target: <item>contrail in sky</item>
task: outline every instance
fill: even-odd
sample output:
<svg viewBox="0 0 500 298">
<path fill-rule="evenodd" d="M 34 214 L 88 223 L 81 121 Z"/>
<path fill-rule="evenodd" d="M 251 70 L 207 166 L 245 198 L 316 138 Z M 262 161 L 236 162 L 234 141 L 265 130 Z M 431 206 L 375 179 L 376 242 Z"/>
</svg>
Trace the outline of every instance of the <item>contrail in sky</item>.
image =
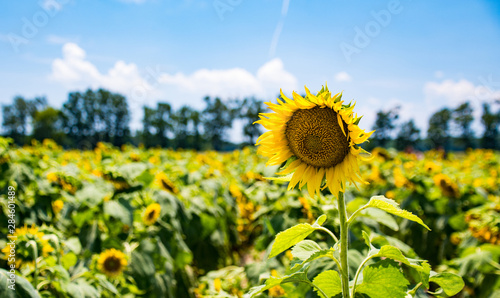
<svg viewBox="0 0 500 298">
<path fill-rule="evenodd" d="M 278 42 L 284 25 L 285 19 L 287 15 L 290 2 L 290 0 L 283 0 L 281 15 L 280 20 L 277 25 L 273 35 L 272 41 L 270 46 L 269 55 L 272 58 L 275 54 Z"/>
</svg>

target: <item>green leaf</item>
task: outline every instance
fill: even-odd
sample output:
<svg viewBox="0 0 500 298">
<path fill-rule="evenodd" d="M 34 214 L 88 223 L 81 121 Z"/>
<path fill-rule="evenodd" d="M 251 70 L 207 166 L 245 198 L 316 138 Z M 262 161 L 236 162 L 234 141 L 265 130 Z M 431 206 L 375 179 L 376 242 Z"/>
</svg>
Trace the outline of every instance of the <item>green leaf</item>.
<svg viewBox="0 0 500 298">
<path fill-rule="evenodd" d="M 82 189 L 78 190 L 75 194 L 75 196 L 78 202 L 91 208 L 96 206 L 101 203 L 105 196 L 106 196 L 107 192 L 103 187 L 98 187 L 94 184 L 86 182 L 84 182 Z"/>
<path fill-rule="evenodd" d="M 311 233 L 316 229 L 309 224 L 299 224 L 297 225 L 277 234 L 276 239 L 273 245 L 270 253 L 269 258 L 271 258 L 277 255 L 303 240 Z"/>
<path fill-rule="evenodd" d="M 365 206 L 361 207 L 360 211 L 361 210 L 372 207 L 380 209 L 389 213 L 409 220 L 416 222 L 420 224 L 429 230 L 431 229 L 418 217 L 410 212 L 407 211 L 400 208 L 398 203 L 391 199 L 386 198 L 383 196 L 373 196 L 370 200 Z"/>
<path fill-rule="evenodd" d="M 394 261 L 384 260 L 368 266 L 363 271 L 363 281 L 356 289 L 356 293 L 361 293 L 373 298 L 384 298 L 388 297 L 395 298 L 405 298 L 407 287 L 409 283 L 400 271 L 399 267 Z"/>
<path fill-rule="evenodd" d="M 253 297 L 264 292 L 264 291 L 281 284 L 295 282 L 301 282 L 311 284 L 310 280 L 307 278 L 307 274 L 305 271 L 302 271 L 281 277 L 271 277 L 267 279 L 265 284 L 260 286 L 254 287 L 250 289 L 246 296 Z"/>
<path fill-rule="evenodd" d="M 76 254 L 80 254 L 82 247 L 78 237 L 71 237 L 62 244 L 67 247 L 73 252 Z"/>
<path fill-rule="evenodd" d="M 274 244 L 273 244 L 269 258 L 276 256 L 284 251 L 300 242 L 306 238 L 309 234 L 318 229 L 322 229 L 321 225 L 326 221 L 326 215 L 321 215 L 316 221 L 313 225 L 307 224 L 299 224 L 277 234 Z"/>
<path fill-rule="evenodd" d="M 291 252 L 294 257 L 299 259 L 303 261 L 304 260 L 308 259 L 310 256 L 316 252 L 321 250 L 321 248 L 315 241 L 309 240 L 303 240 L 297 244 L 293 247 Z"/>
<path fill-rule="evenodd" d="M 32 286 L 30 282 L 23 277 L 18 275 L 15 276 L 15 291 L 8 287 L 14 283 L 9 282 L 11 273 L 1 268 L 0 269 L 0 289 L 1 297 L 10 298 L 20 297 L 33 298 L 40 298 L 39 292 Z"/>
<path fill-rule="evenodd" d="M 402 252 L 397 248 L 393 246 L 389 245 L 385 245 L 378 249 L 373 249 L 369 252 L 370 257 L 383 257 L 391 259 L 402 263 L 417 270 L 421 278 L 421 281 L 426 288 L 430 287 L 428 285 L 430 270 L 430 265 L 424 260 L 420 260 L 410 259 L 404 256 Z"/>
<path fill-rule="evenodd" d="M 327 218 L 328 217 L 324 214 L 320 215 L 322 216 L 319 216 L 313 225 L 315 227 L 322 226 L 326 220 Z"/>
<path fill-rule="evenodd" d="M 68 293 L 71 297 L 76 297 L 89 298 L 100 297 L 99 292 L 92 286 L 82 279 L 78 279 L 78 280 L 69 284 L 67 289 Z"/>
<path fill-rule="evenodd" d="M 63 267 L 67 270 L 76 264 L 78 259 L 76 255 L 72 252 L 70 252 L 62 256 L 61 261 Z"/>
<path fill-rule="evenodd" d="M 117 295 L 119 294 L 117 289 L 116 288 L 112 283 L 107 280 L 105 276 L 101 274 L 97 274 L 96 276 L 99 283 L 102 287 L 108 290 L 114 294 Z"/>
<path fill-rule="evenodd" d="M 379 209 L 371 208 L 367 208 L 369 209 L 364 210 L 359 216 L 365 217 L 373 220 L 380 224 L 381 224 L 389 228 L 394 231 L 398 231 L 399 230 L 399 226 L 394 217 L 383 211 Z"/>
<path fill-rule="evenodd" d="M 428 281 L 433 282 L 439 285 L 446 295 L 441 295 L 437 294 L 436 297 L 447 297 L 455 295 L 462 290 L 465 284 L 461 276 L 451 273 L 444 272 L 438 274 L 432 275 Z"/>
<path fill-rule="evenodd" d="M 334 252 L 335 251 L 334 248 L 324 249 L 317 251 L 312 254 L 306 259 L 301 262 L 293 264 L 295 263 L 292 260 L 293 267 L 291 264 L 291 269 L 290 267 L 291 272 L 295 272 L 301 269 L 306 264 L 315 260 L 318 259 L 326 257 L 333 259 L 334 259 L 333 251 Z"/>
<path fill-rule="evenodd" d="M 104 213 L 119 220 L 124 224 L 130 226 L 132 225 L 133 217 L 131 212 L 124 206 L 118 202 L 113 200 L 104 203 Z"/>
<path fill-rule="evenodd" d="M 372 248 L 372 247 L 369 235 L 363 230 L 362 233 L 362 235 L 364 239 L 366 245 L 370 248 Z"/>
<path fill-rule="evenodd" d="M 340 276 L 338 272 L 333 270 L 327 270 L 317 275 L 313 280 L 313 284 L 320 288 L 328 297 L 332 297 L 342 292 L 342 288 Z M 315 288 L 314 291 L 320 292 Z M 319 297 L 321 295 L 318 293 Z"/>
</svg>

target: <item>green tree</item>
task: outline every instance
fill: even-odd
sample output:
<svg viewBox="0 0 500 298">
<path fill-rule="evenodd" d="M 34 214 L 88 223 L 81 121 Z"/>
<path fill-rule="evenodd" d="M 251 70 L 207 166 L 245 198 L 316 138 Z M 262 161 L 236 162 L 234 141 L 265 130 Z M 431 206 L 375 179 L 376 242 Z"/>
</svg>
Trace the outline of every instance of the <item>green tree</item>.
<svg viewBox="0 0 500 298">
<path fill-rule="evenodd" d="M 248 138 L 248 143 L 253 145 L 256 139 L 261 133 L 261 125 L 252 125 L 255 121 L 259 120 L 259 114 L 265 112 L 265 109 L 262 101 L 257 100 L 254 98 L 249 99 L 245 99 L 241 105 L 239 117 L 244 120 L 243 131 L 244 135 Z"/>
<path fill-rule="evenodd" d="M 170 145 L 169 140 L 168 134 L 172 129 L 172 110 L 170 104 L 166 103 L 158 103 L 156 109 L 154 108 L 144 107 L 143 130 L 144 143 L 146 147 L 157 146 L 166 147 Z"/>
<path fill-rule="evenodd" d="M 63 105 L 61 112 L 63 124 L 63 128 L 68 138 L 70 147 L 73 147 L 90 149 L 96 144 L 95 137 L 96 110 L 98 105 L 97 104 L 93 91 L 89 89 L 85 93 L 77 92 L 73 92 L 69 93 L 67 101 Z"/>
<path fill-rule="evenodd" d="M 120 146 L 124 144 L 129 140 L 130 134 L 129 124 L 130 118 L 127 102 L 125 97 L 119 94 L 116 94 L 100 88 L 93 96 L 98 104 L 96 110 L 96 129 L 97 141 L 102 141 L 109 142 L 117 146 Z"/>
<path fill-rule="evenodd" d="M 429 126 L 427 132 L 427 136 L 433 148 L 442 148 L 446 150 L 447 148 L 450 136 L 449 133 L 449 123 L 451 119 L 451 110 L 445 108 L 433 114 L 429 120 Z"/>
<path fill-rule="evenodd" d="M 69 94 L 67 102 L 63 104 L 61 111 L 63 128 L 70 141 L 70 145 L 80 148 L 92 148 L 100 141 L 110 142 L 118 146 L 123 144 L 129 140 L 130 135 L 129 124 L 130 118 L 126 98 L 119 94 L 113 93 L 103 89 L 95 91 L 88 89 L 85 93 L 73 92 Z"/>
<path fill-rule="evenodd" d="M 192 133 L 193 137 L 192 138 L 192 142 L 190 147 L 196 150 L 198 150 L 202 149 L 202 145 L 204 142 L 204 140 L 200 132 L 200 126 L 202 123 L 200 112 L 195 110 L 191 110 L 190 120 L 192 124 Z"/>
<path fill-rule="evenodd" d="M 468 148 L 472 148 L 474 141 L 474 133 L 471 127 L 472 123 L 474 119 L 473 114 L 473 109 L 469 102 L 465 102 L 456 108 L 453 112 L 453 120 L 458 128 L 460 135 L 458 139 L 459 143 Z"/>
<path fill-rule="evenodd" d="M 413 120 L 413 119 L 401 125 L 401 127 L 396 138 L 396 148 L 399 150 L 403 150 L 409 147 L 415 146 L 420 137 L 420 129 L 417 128 Z"/>
<path fill-rule="evenodd" d="M 399 106 L 387 111 L 378 111 L 377 114 L 375 123 L 372 129 L 375 130 L 373 138 L 373 146 L 387 147 L 391 139 L 391 134 L 395 127 L 395 122 L 399 117 L 399 111 L 400 107 Z"/>
<path fill-rule="evenodd" d="M 199 112 L 193 109 L 188 106 L 183 106 L 172 115 L 172 129 L 174 133 L 175 147 L 177 148 L 194 149 L 198 150 L 201 149 L 203 141 L 201 138 L 201 135 L 199 131 L 200 121 L 200 116 Z"/>
<path fill-rule="evenodd" d="M 144 106 L 143 109 L 144 113 L 143 120 L 143 127 L 142 140 L 143 144 L 147 147 L 151 147 L 155 145 L 154 142 L 155 141 L 153 137 L 156 133 L 156 132 L 153 127 L 153 123 L 152 122 L 155 115 L 155 109 L 154 109 Z"/>
<path fill-rule="evenodd" d="M 37 97 L 31 100 L 27 100 L 20 96 L 16 96 L 11 105 L 4 105 L 2 108 L 3 120 L 2 124 L 5 132 L 5 136 L 12 138 L 17 144 L 22 145 L 27 141 L 26 138 L 28 134 L 28 129 L 30 122 L 33 118 L 34 114 L 40 109 L 45 107 L 48 103 L 44 97 Z"/>
<path fill-rule="evenodd" d="M 225 137 L 227 129 L 232 127 L 232 123 L 235 115 L 235 110 L 232 109 L 218 97 L 213 99 L 207 96 L 203 99 L 206 103 L 206 107 L 203 111 L 202 116 L 202 121 L 204 129 L 204 134 L 212 149 L 218 150 L 222 149 L 225 141 Z"/>
<path fill-rule="evenodd" d="M 500 110 L 495 114 L 490 111 L 490 105 L 487 103 L 483 103 L 483 114 L 481 118 L 481 122 L 483 123 L 484 127 L 484 131 L 483 135 L 481 139 L 481 145 L 483 148 L 494 149 L 498 149 L 498 142 L 500 119 Z"/>
<path fill-rule="evenodd" d="M 59 143 L 64 143 L 64 135 L 62 131 L 62 127 L 61 116 L 60 111 L 51 107 L 47 107 L 40 111 L 36 111 L 33 118 L 33 128 L 32 137 L 37 140 L 41 141 L 45 139 L 52 139 Z"/>
</svg>

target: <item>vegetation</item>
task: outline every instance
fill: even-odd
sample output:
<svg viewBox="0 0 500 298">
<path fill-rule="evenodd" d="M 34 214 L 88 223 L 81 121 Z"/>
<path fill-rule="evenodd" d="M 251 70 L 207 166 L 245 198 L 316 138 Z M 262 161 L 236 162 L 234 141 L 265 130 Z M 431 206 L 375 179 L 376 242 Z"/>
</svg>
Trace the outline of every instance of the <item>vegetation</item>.
<svg viewBox="0 0 500 298">
<path fill-rule="evenodd" d="M 320 200 L 313 200 L 302 190 L 287 191 L 287 183 L 264 180 L 277 171 L 277 167 L 264 167 L 264 160 L 251 148 L 226 153 L 183 151 L 125 146 L 119 148 L 101 143 L 91 151 L 64 150 L 54 142 L 47 141 L 20 148 L 7 139 L 0 139 L 0 188 L 2 192 L 0 223 L 9 220 L 6 196 L 9 185 L 16 188 L 15 220 L 17 224 L 17 291 L 24 289 L 35 298 L 34 289 L 43 297 L 78 297 L 80 292 L 92 297 L 141 296 L 164 297 L 241 296 L 253 286 L 261 285 L 267 276 L 279 278 L 288 274 L 287 268 L 295 255 L 289 249 L 268 261 L 273 239 L 278 233 L 298 224 L 311 224 L 324 213 L 327 217 L 322 226 L 339 235 L 340 225 L 336 200 L 325 190 Z M 380 193 L 421 218 L 430 231 L 415 223 L 369 208 L 362 211 L 350 227 L 349 272 L 353 275 L 369 249 L 363 235 L 367 234 L 372 246 L 379 249 L 386 245 L 395 246 L 406 258 L 427 260 L 433 272 L 454 272 L 463 278 L 466 286 L 460 294 L 464 297 L 492 297 L 500 288 L 499 262 L 500 252 L 500 194 L 497 186 L 500 182 L 500 153 L 489 150 L 472 150 L 444 155 L 442 151 L 430 151 L 421 155 L 376 149 L 371 162 L 360 162 L 360 172 L 369 185 L 348 188 L 345 197 L 348 216 L 368 202 L 370 197 Z M 286 283 L 269 289 L 265 294 L 276 297 L 293 289 L 299 297 L 315 297 L 311 285 Z M 334 269 L 332 262 L 320 259 L 311 264 L 306 274 L 311 280 L 322 271 Z M 313 233 L 309 238 L 325 249 L 334 245 L 334 240 L 326 233 Z M 104 255 L 120 260 L 120 266 L 103 270 L 100 260 Z M 0 247 L 6 247 L 7 225 L 0 225 Z M 30 239 L 35 240 L 38 250 L 38 259 L 34 255 L 34 248 L 23 245 Z M 6 269 L 5 251 L 1 258 L 0 267 Z M 410 268 L 404 266 L 403 275 L 413 276 Z M 437 291 L 437 285 L 430 281 L 431 292 Z M 0 269 L 0 277 L 4 278 L 4 270 Z M 423 288 L 416 292 L 423 295 Z"/>
</svg>

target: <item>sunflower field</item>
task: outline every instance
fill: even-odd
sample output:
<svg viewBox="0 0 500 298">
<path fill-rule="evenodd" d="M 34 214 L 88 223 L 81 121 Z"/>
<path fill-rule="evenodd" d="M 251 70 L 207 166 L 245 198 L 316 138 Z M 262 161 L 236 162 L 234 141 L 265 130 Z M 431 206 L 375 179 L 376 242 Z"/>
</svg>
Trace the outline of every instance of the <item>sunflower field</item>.
<svg viewBox="0 0 500 298">
<path fill-rule="evenodd" d="M 278 233 L 298 224 L 313 224 L 323 213 L 328 217 L 322 226 L 340 236 L 338 203 L 326 189 L 313 200 L 306 188 L 287 190 L 287 181 L 264 179 L 275 176 L 280 166 L 265 166 L 267 160 L 250 147 L 230 152 L 169 150 L 124 146 L 118 148 L 102 142 L 92 151 L 66 150 L 51 140 L 22 147 L 13 146 L 11 139 L 0 139 L 0 223 L 0 297 L 242 297 L 269 278 L 277 278 L 289 274 L 296 255 L 289 248 L 273 258 L 269 258 L 273 241 Z M 398 248 L 408 258 L 425 259 L 435 273 L 448 272 L 462 277 L 464 286 L 456 297 L 500 297 L 500 154 L 494 151 L 477 149 L 454 153 L 435 151 L 408 153 L 376 148 L 370 161 L 359 162 L 362 179 L 370 183 L 346 187 L 345 196 L 347 213 L 351 214 L 374 196 L 382 195 L 399 203 L 402 208 L 421 218 L 430 231 L 415 222 L 397 217 L 375 208 L 364 209 L 350 227 L 349 267 L 352 275 L 366 253 L 366 237 L 376 248 L 388 244 Z M 289 282 L 275 285 L 262 291 L 261 297 L 319 297 L 310 284 Z M 306 274 L 311 278 L 336 265 L 319 258 L 309 266 Z M 414 294 L 418 297 L 447 297 L 446 291 L 437 291 L 440 282 L 430 283 L 428 291 L 420 287 Z M 330 247 L 334 242 L 327 234 L 319 233 L 309 238 Z M 9 291 L 13 271 L 15 275 L 15 291 Z M 404 270 L 405 275 L 415 274 Z"/>
</svg>

